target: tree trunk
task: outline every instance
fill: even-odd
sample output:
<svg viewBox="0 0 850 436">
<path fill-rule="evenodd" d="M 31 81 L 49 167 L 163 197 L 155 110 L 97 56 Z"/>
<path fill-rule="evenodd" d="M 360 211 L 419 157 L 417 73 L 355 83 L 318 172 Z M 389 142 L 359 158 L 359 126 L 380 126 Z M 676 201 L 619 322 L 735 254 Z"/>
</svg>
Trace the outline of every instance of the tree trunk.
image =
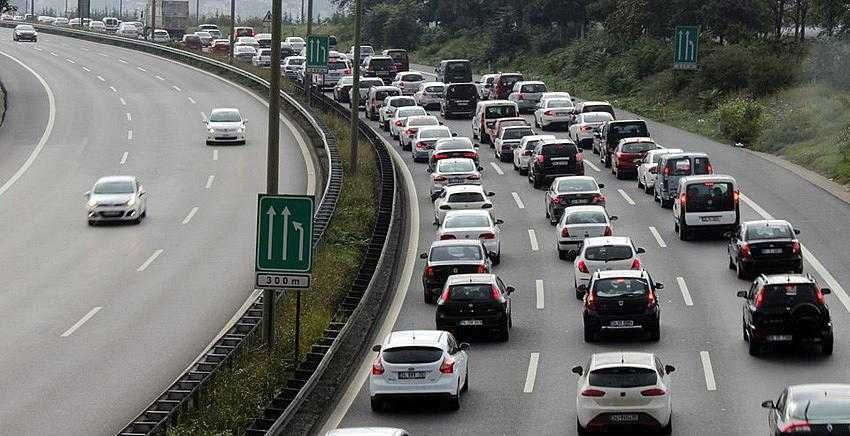
<svg viewBox="0 0 850 436">
<path fill-rule="evenodd" d="M 800 6 L 800 40 L 801 42 L 805 41 L 806 23 L 809 5 L 807 0 L 799 0 Z"/>
<path fill-rule="evenodd" d="M 785 4 L 785 0 L 777 0 L 776 21 L 775 23 L 776 27 L 776 37 L 777 41 L 781 40 L 782 29 L 783 23 Z"/>
</svg>

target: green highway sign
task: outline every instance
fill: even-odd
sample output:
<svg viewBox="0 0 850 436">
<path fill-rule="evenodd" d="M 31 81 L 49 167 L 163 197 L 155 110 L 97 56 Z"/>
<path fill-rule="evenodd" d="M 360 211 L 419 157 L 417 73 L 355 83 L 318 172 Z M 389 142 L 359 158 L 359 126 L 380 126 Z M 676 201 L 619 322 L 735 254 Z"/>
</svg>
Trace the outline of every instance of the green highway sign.
<svg viewBox="0 0 850 436">
<path fill-rule="evenodd" d="M 310 73 L 325 74 L 328 72 L 328 59 L 330 47 L 329 46 L 329 37 L 326 35 L 309 35 L 307 40 L 306 61 L 306 72 Z"/>
<path fill-rule="evenodd" d="M 257 281 L 258 287 L 283 288 L 305 287 L 305 282 L 309 287 L 309 274 L 312 268 L 312 245 L 314 202 L 313 196 L 297 195 L 274 195 L 260 194 L 258 198 L 257 220 L 256 263 Z"/>
<path fill-rule="evenodd" d="M 698 69 L 698 60 L 699 38 L 700 30 L 699 26 L 678 26 L 675 31 L 674 38 L 674 69 L 685 70 L 694 70 Z"/>
</svg>

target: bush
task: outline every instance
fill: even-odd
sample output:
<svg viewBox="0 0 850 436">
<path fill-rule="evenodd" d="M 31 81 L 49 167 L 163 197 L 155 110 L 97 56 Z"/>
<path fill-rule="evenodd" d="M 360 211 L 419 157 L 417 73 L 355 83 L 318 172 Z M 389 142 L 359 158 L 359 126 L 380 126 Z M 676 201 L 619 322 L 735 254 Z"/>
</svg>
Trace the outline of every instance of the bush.
<svg viewBox="0 0 850 436">
<path fill-rule="evenodd" d="M 722 91 L 733 91 L 744 89 L 747 85 L 747 75 L 749 68 L 751 54 L 745 47 L 738 45 L 730 45 L 717 48 L 714 52 L 706 56 L 703 61 L 703 66 L 702 75 L 706 85 L 711 88 L 716 88 Z"/>
<path fill-rule="evenodd" d="M 627 54 L 627 57 L 634 67 L 638 79 L 650 76 L 669 68 L 670 64 L 670 47 L 662 40 L 647 38 L 642 38 L 638 40 Z"/>
<path fill-rule="evenodd" d="M 604 92 L 611 94 L 626 94 L 632 91 L 636 86 L 638 82 L 637 78 L 637 74 L 633 65 L 628 60 L 622 59 L 618 59 L 608 64 L 603 74 L 604 82 Z"/>
<path fill-rule="evenodd" d="M 723 103 L 716 109 L 716 113 L 721 133 L 728 139 L 748 145 L 752 143 L 761 133 L 764 109 L 761 104 L 753 100 L 742 98 L 734 98 Z"/>
</svg>

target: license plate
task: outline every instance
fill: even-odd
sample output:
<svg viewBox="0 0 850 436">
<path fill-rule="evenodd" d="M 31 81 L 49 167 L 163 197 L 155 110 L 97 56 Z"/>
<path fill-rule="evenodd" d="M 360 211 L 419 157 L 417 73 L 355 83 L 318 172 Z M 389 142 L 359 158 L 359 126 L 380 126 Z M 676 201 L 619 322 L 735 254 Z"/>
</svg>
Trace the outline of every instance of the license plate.
<svg viewBox="0 0 850 436">
<path fill-rule="evenodd" d="M 570 200 L 570 204 L 586 204 L 590 202 L 590 200 L 588 199 L 572 199 L 574 200 Z"/>
<path fill-rule="evenodd" d="M 610 415 L 609 420 L 612 422 L 622 423 L 625 422 L 637 422 L 639 419 L 638 414 L 613 414 L 615 415 Z"/>
<path fill-rule="evenodd" d="M 466 106 L 469 104 L 466 102 L 457 102 L 457 105 L 460 106 Z"/>
<path fill-rule="evenodd" d="M 614 320 L 609 323 L 610 327 L 618 328 L 633 327 L 634 325 L 634 321 L 632 320 Z"/>
<path fill-rule="evenodd" d="M 399 381 L 400 380 L 423 379 L 424 379 L 427 372 L 421 371 L 406 371 L 404 372 L 399 372 L 397 373 Z"/>
<path fill-rule="evenodd" d="M 781 254 L 783 250 L 780 248 L 770 248 L 766 249 L 762 249 L 762 254 Z"/>
<path fill-rule="evenodd" d="M 457 323 L 461 326 L 481 326 L 483 325 L 483 321 L 481 320 L 462 320 Z"/>
<path fill-rule="evenodd" d="M 704 216 L 700 217 L 701 222 L 719 222 L 721 217 L 719 216 Z"/>
<path fill-rule="evenodd" d="M 558 112 L 554 115 L 561 117 L 566 116 L 570 115 L 568 113 Z"/>
<path fill-rule="evenodd" d="M 569 165 L 569 161 L 553 161 L 552 164 L 554 166 L 565 166 Z"/>
<path fill-rule="evenodd" d="M 793 337 L 792 335 L 768 335 L 767 338 L 768 341 L 790 341 L 794 338 Z"/>
<path fill-rule="evenodd" d="M 459 177 L 452 177 L 454 178 L 449 178 L 449 183 L 452 184 L 456 184 L 463 183 L 464 179 L 465 178 Z"/>
</svg>

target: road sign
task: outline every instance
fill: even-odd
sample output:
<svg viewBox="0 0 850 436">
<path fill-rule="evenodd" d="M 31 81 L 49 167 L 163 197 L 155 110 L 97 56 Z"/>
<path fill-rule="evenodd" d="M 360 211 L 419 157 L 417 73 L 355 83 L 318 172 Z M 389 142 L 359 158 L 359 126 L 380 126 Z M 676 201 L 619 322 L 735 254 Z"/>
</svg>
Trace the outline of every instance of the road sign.
<svg viewBox="0 0 850 436">
<path fill-rule="evenodd" d="M 309 35 L 307 40 L 306 67 L 306 72 L 311 73 L 325 74 L 328 72 L 329 38 L 327 35 Z"/>
<path fill-rule="evenodd" d="M 675 31 L 674 44 L 674 69 L 687 70 L 694 70 L 698 69 L 698 60 L 699 38 L 700 30 L 699 26 L 678 26 Z"/>
<path fill-rule="evenodd" d="M 309 286 L 309 277 L 312 267 L 312 228 L 314 208 L 314 198 L 310 196 L 288 195 L 272 195 L 260 194 L 258 198 L 257 220 L 256 261 L 257 282 L 269 287 L 278 288 L 289 288 L 304 287 L 305 280 Z"/>
<path fill-rule="evenodd" d="M 271 11 L 267 11 L 267 13 L 263 19 L 263 22 L 266 23 L 270 23 L 272 20 L 272 16 Z"/>
</svg>

